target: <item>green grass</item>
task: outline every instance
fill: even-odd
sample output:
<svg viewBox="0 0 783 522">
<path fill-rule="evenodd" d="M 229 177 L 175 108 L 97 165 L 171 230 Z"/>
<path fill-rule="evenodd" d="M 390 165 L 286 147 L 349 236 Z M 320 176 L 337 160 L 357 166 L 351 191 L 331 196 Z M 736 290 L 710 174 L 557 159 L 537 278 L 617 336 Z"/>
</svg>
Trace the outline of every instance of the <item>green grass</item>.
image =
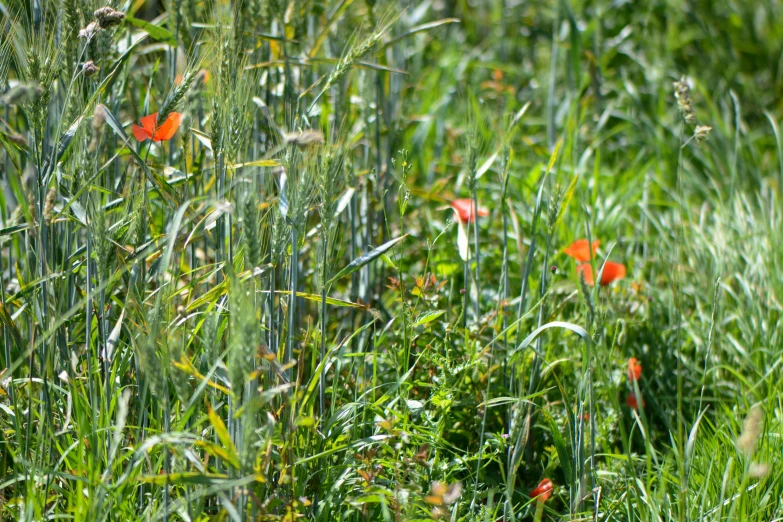
<svg viewBox="0 0 783 522">
<path fill-rule="evenodd" d="M 0 497 L 2 520 L 389 520 L 771 521 L 783 519 L 783 392 L 781 388 L 783 284 L 783 150 L 779 133 L 783 2 L 453 1 L 283 0 L 125 2 L 109 6 L 84 0 L 0 0 Z M 587 285 L 563 249 L 581 238 L 602 242 L 589 262 L 597 280 L 606 259 L 626 265 L 627 276 L 606 286 Z M 130 126 L 156 111 L 158 126 L 174 111 L 183 122 L 171 140 L 137 143 Z M 459 224 L 450 203 L 468 197 L 489 215 Z M 546 502 L 529 496 L 545 477 L 555 486 Z M 641 379 L 629 381 L 626 364 L 634 356 L 642 365 Z"/>
</svg>

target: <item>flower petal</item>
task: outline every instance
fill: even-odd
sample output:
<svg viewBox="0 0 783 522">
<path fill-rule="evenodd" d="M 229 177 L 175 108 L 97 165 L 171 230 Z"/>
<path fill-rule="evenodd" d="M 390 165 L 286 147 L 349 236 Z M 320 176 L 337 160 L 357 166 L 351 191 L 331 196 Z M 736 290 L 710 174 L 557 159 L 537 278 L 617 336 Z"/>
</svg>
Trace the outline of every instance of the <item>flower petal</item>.
<svg viewBox="0 0 783 522">
<path fill-rule="evenodd" d="M 455 199 L 450 205 L 457 215 L 460 222 L 465 223 L 470 223 L 474 221 L 474 215 L 473 208 L 474 210 L 473 200 L 469 198 Z M 481 217 L 489 216 L 489 210 L 480 206 L 477 213 Z"/>
<path fill-rule="evenodd" d="M 589 285 L 594 285 L 594 279 L 593 275 L 592 268 L 589 263 L 582 263 L 577 266 L 577 273 L 581 273 L 581 274 L 585 281 Z"/>
<path fill-rule="evenodd" d="M 155 132 L 156 121 L 158 114 L 156 111 L 155 113 L 145 116 L 141 118 L 141 122 L 142 126 L 147 133 L 152 137 Z"/>
<path fill-rule="evenodd" d="M 603 270 L 603 274 L 601 280 L 601 284 L 605 286 L 617 280 L 622 279 L 626 276 L 626 267 L 622 264 L 610 261 L 606 261 Z M 582 274 L 587 284 L 592 285 L 595 283 L 591 266 L 587 263 L 583 263 L 577 266 L 577 272 Z"/>
<path fill-rule="evenodd" d="M 607 285 L 617 280 L 622 279 L 626 276 L 626 267 L 622 264 L 609 261 L 606 261 L 603 271 L 601 283 L 603 285 Z"/>
<path fill-rule="evenodd" d="M 587 239 L 580 239 L 575 241 L 568 247 L 562 250 L 563 252 L 576 260 L 580 262 L 590 262 L 591 254 Z M 600 240 L 597 240 L 592 243 L 592 251 L 594 254 L 600 244 Z"/>
<path fill-rule="evenodd" d="M 633 382 L 638 380 L 641 376 L 642 372 L 642 367 L 637 358 L 631 357 L 628 361 L 628 375 L 629 381 Z"/>
<path fill-rule="evenodd" d="M 544 502 L 551 496 L 553 485 L 550 479 L 544 478 L 538 485 L 530 494 L 530 498 L 537 498 L 539 502 Z"/>
<path fill-rule="evenodd" d="M 173 111 L 167 118 L 165 122 L 155 131 L 153 139 L 155 141 L 165 141 L 172 138 L 180 126 L 182 119 L 182 114 Z"/>
<path fill-rule="evenodd" d="M 155 132 L 155 136 L 152 138 L 156 141 L 163 141 L 170 140 L 179 127 L 180 123 L 182 123 L 182 114 L 173 111 L 163 123 Z"/>
<path fill-rule="evenodd" d="M 626 398 L 626 405 L 631 408 L 635 410 L 639 410 L 640 402 L 642 407 L 646 406 L 646 402 L 642 396 L 641 402 L 635 393 L 630 393 Z"/>
<path fill-rule="evenodd" d="M 132 129 L 133 134 L 137 141 L 142 142 L 148 139 L 151 139 L 152 135 L 143 128 L 137 125 L 133 124 Z"/>
</svg>

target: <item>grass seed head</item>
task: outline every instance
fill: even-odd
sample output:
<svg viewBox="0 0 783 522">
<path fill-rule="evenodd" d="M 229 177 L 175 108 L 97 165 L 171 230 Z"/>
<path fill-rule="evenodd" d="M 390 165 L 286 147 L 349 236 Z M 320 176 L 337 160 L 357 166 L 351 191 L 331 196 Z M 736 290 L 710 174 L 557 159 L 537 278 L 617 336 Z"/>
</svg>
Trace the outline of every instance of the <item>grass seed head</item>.
<svg viewBox="0 0 783 522">
<path fill-rule="evenodd" d="M 706 140 L 712 128 L 711 126 L 703 125 L 696 125 L 694 132 L 694 137 L 698 145 L 702 143 L 702 142 Z"/>
<path fill-rule="evenodd" d="M 190 397 L 190 387 L 188 383 L 188 378 L 187 374 L 178 368 L 174 363 L 179 363 L 183 360 L 184 356 L 182 348 L 181 340 L 175 338 L 166 345 L 169 364 L 168 374 L 174 385 L 175 392 L 180 401 L 180 405 L 184 408 Z"/>
<path fill-rule="evenodd" d="M 99 71 L 99 67 L 95 64 L 93 60 L 89 60 L 82 65 L 82 70 L 83 74 L 87 77 L 91 77 L 92 76 Z"/>
<path fill-rule="evenodd" d="M 560 185 L 558 184 L 555 188 L 551 199 L 550 199 L 548 211 L 548 227 L 550 235 L 554 233 L 554 228 L 560 212 L 561 204 L 566 190 Z"/>
<path fill-rule="evenodd" d="M 260 344 L 259 327 L 256 317 L 255 308 L 248 296 L 247 289 L 243 283 L 235 276 L 231 276 L 230 291 L 231 320 L 232 333 L 230 349 L 227 361 L 229 379 L 234 396 L 238 398 L 242 396 L 245 382 L 248 376 L 256 368 L 256 347 Z"/>
<path fill-rule="evenodd" d="M 752 463 L 749 469 L 749 476 L 752 478 L 759 479 L 763 478 L 767 476 L 771 470 L 771 466 L 767 463 Z"/>
<path fill-rule="evenodd" d="M 184 74 L 182 81 L 171 90 L 168 95 L 163 104 L 158 112 L 157 125 L 162 125 L 166 120 L 170 114 L 180 108 L 191 84 L 198 73 L 197 69 L 190 69 Z"/>
<path fill-rule="evenodd" d="M 43 214 L 45 222 L 50 225 L 52 222 L 54 206 L 56 199 L 57 191 L 55 187 L 51 187 L 46 196 L 45 201 Z"/>
<path fill-rule="evenodd" d="M 106 29 L 120 25 L 124 20 L 126 16 L 124 12 L 118 11 L 109 6 L 108 6 L 95 10 L 93 14 L 98 25 L 102 29 Z"/>
<path fill-rule="evenodd" d="M 77 4 L 77 0 L 63 0 L 61 3 L 61 20 L 63 31 L 63 41 L 69 46 L 74 44 L 79 32 L 80 24 L 80 18 Z"/>
<path fill-rule="evenodd" d="M 763 410 L 759 404 L 754 404 L 743 422 L 742 431 L 737 440 L 737 446 L 740 451 L 750 458 L 755 452 L 758 440 L 762 431 L 763 425 Z"/>
<path fill-rule="evenodd" d="M 99 145 L 102 132 L 106 117 L 106 110 L 102 104 L 96 104 L 93 114 L 92 125 L 92 136 L 87 149 L 91 152 L 96 151 Z"/>
<path fill-rule="evenodd" d="M 100 30 L 100 25 L 95 21 L 91 21 L 87 26 L 83 28 L 79 31 L 78 36 L 80 39 L 84 39 L 90 41 Z"/>
<path fill-rule="evenodd" d="M 685 77 L 684 76 L 678 81 L 674 82 L 675 95 L 679 109 L 686 123 L 693 125 L 697 123 L 696 115 L 695 114 L 689 86 Z"/>
<path fill-rule="evenodd" d="M 301 131 L 284 134 L 285 143 L 288 145 L 293 145 L 300 148 L 307 148 L 314 145 L 323 144 L 324 142 L 324 135 L 320 131 L 308 130 Z"/>
<path fill-rule="evenodd" d="M 0 97 L 0 104 L 4 105 L 15 106 L 22 105 L 35 102 L 43 93 L 43 88 L 36 82 L 30 82 L 32 83 L 18 84 L 10 89 Z"/>
</svg>

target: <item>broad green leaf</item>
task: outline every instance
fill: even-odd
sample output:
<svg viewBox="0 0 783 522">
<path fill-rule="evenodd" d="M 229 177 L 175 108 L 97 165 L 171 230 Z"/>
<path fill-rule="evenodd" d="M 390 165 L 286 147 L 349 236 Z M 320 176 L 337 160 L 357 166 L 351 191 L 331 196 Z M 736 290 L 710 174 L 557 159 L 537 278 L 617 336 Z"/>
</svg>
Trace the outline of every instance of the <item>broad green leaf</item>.
<svg viewBox="0 0 783 522">
<path fill-rule="evenodd" d="M 547 394 L 551 389 L 542 389 L 534 393 L 520 397 L 503 396 L 490 399 L 479 404 L 479 407 L 492 407 L 506 404 L 517 403 L 535 404 L 531 400 Z"/>
<path fill-rule="evenodd" d="M 207 385 L 226 394 L 231 394 L 229 389 L 211 380 L 209 380 L 197 370 L 187 358 L 183 355 L 182 361 L 172 361 L 173 365 L 180 370 L 192 376 L 202 382 L 206 382 Z"/>
<path fill-rule="evenodd" d="M 146 32 L 153 39 L 157 41 L 167 43 L 173 46 L 177 46 L 177 42 L 173 34 L 169 31 L 161 27 L 154 25 L 150 22 L 126 15 L 125 21 L 134 26 Z"/>
<path fill-rule="evenodd" d="M 185 201 L 178 209 L 169 226 L 169 235 L 165 251 L 158 268 L 157 273 L 160 277 L 168 271 L 171 257 L 174 251 L 179 229 L 181 225 L 183 216 L 189 205 L 189 202 Z"/>
<path fill-rule="evenodd" d="M 236 448 L 225 424 L 212 407 L 211 404 L 207 403 L 208 415 L 209 420 L 218 438 L 226 449 L 232 460 L 238 463 L 239 462 L 238 453 Z"/>
<path fill-rule="evenodd" d="M 212 485 L 216 483 L 222 482 L 229 477 L 223 474 L 205 474 L 198 472 L 180 472 L 178 473 L 151 475 L 144 475 L 139 478 L 140 482 L 149 484 L 162 485 L 168 484 L 175 485 Z"/>
<path fill-rule="evenodd" d="M 337 205 L 335 213 L 336 215 L 340 215 L 349 204 L 356 190 L 350 186 L 340 198 Z"/>
<path fill-rule="evenodd" d="M 274 167 L 282 165 L 279 160 L 271 159 L 261 159 L 258 160 L 236 164 L 231 165 L 230 168 L 237 169 L 247 167 Z"/>
<path fill-rule="evenodd" d="M 107 346 L 106 352 L 105 352 L 107 359 L 111 361 L 113 353 L 119 340 L 119 337 L 121 333 L 123 321 L 126 309 L 123 308 L 106 342 Z"/>
<path fill-rule="evenodd" d="M 200 440 L 195 443 L 195 445 L 203 449 L 209 454 L 214 457 L 221 459 L 235 468 L 240 469 L 240 463 L 236 455 L 233 455 L 217 444 L 204 440 Z"/>
<path fill-rule="evenodd" d="M 210 151 L 213 151 L 210 136 L 203 132 L 198 129 L 192 128 L 191 127 L 190 131 L 201 143 L 205 147 Z"/>
<path fill-rule="evenodd" d="M 0 229 L 0 237 L 9 236 L 28 229 L 29 225 L 26 223 L 22 224 L 16 225 Z"/>
<path fill-rule="evenodd" d="M 387 266 L 393 270 L 397 271 L 398 269 L 397 265 L 385 254 L 381 254 L 380 258 L 384 263 Z"/>
<path fill-rule="evenodd" d="M 9 151 L 13 150 L 22 151 L 27 151 L 28 149 L 27 145 L 16 140 L 13 135 L 1 129 L 0 130 L 0 144 Z"/>
<path fill-rule="evenodd" d="M 227 283 L 224 281 L 219 284 L 211 288 L 200 297 L 191 302 L 187 307 L 188 312 L 192 311 L 205 304 L 216 301 L 219 297 L 227 292 Z"/>
<path fill-rule="evenodd" d="M 443 310 L 437 310 L 435 311 L 429 311 L 422 314 L 419 317 L 412 325 L 413 328 L 423 325 L 428 324 L 441 316 L 446 312 Z"/>
<path fill-rule="evenodd" d="M 345 307 L 361 309 L 365 309 L 365 306 L 345 300 L 326 296 L 326 304 L 342 307 Z M 322 300 L 320 295 L 313 294 L 302 292 L 296 292 L 297 297 L 320 303 Z M 290 291 L 277 291 L 278 294 L 286 295 L 290 295 Z"/>
<path fill-rule="evenodd" d="M 489 170 L 501 151 L 501 149 L 498 149 L 477 169 L 476 174 L 476 179 L 480 178 Z"/>
<path fill-rule="evenodd" d="M 407 234 L 391 240 L 357 258 L 344 268 L 327 282 L 328 285 L 341 278 L 354 272 L 379 257 L 405 238 Z"/>
<path fill-rule="evenodd" d="M 544 408 L 541 408 L 540 411 L 547 420 L 556 450 L 559 458 L 560 464 L 562 468 L 568 484 L 572 484 L 573 480 L 573 474 L 571 465 L 572 459 L 571 450 L 554 420 Z"/>
<path fill-rule="evenodd" d="M 690 470 L 687 469 L 692 462 L 693 452 L 694 450 L 699 426 L 702 419 L 708 408 L 704 408 L 701 412 L 691 428 L 688 439 L 686 444 L 685 451 L 686 472 Z"/>
<path fill-rule="evenodd" d="M 386 48 L 391 46 L 403 39 L 421 32 L 425 32 L 431 29 L 441 26 L 454 23 L 459 23 L 462 21 L 458 18 L 443 18 L 445 19 L 438 20 L 413 27 L 404 33 L 390 40 L 383 46 Z"/>
<path fill-rule="evenodd" d="M 515 352 L 519 352 L 523 350 L 532 343 L 540 333 L 548 329 L 555 328 L 561 328 L 569 330 L 577 334 L 586 342 L 590 343 L 590 337 L 587 331 L 583 328 L 572 323 L 558 321 L 554 321 L 549 323 L 545 324 L 538 328 L 522 341 L 522 343 L 516 348 Z"/>
</svg>

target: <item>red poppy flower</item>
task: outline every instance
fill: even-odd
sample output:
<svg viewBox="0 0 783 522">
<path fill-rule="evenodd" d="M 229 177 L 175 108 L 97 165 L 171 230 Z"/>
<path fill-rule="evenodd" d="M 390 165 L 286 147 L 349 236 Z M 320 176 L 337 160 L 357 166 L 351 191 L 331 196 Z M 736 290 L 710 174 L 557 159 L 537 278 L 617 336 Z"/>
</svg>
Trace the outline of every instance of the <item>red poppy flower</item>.
<svg viewBox="0 0 783 522">
<path fill-rule="evenodd" d="M 161 126 L 156 125 L 158 114 L 157 112 L 141 118 L 142 127 L 134 124 L 132 127 L 132 131 L 136 139 L 140 142 L 150 139 L 156 142 L 166 141 L 172 138 L 181 124 L 182 114 L 175 112 L 170 113 L 166 120 Z"/>
<path fill-rule="evenodd" d="M 530 494 L 530 498 L 536 498 L 540 502 L 544 502 L 551 496 L 553 485 L 550 479 L 544 478 L 538 485 Z"/>
<path fill-rule="evenodd" d="M 587 239 L 580 239 L 575 241 L 568 247 L 562 250 L 564 253 L 580 262 L 586 262 L 590 261 L 591 255 L 590 249 Z M 592 252 L 595 253 L 601 241 L 597 240 L 592 243 Z"/>
<path fill-rule="evenodd" d="M 625 278 L 626 273 L 626 267 L 622 264 L 609 261 L 606 261 L 602 275 L 601 284 L 605 286 L 617 280 Z M 586 263 L 584 263 L 577 266 L 577 271 L 582 273 L 587 284 L 594 285 L 594 280 L 591 265 Z"/>
<path fill-rule="evenodd" d="M 639 400 L 635 393 L 630 393 L 626 398 L 626 402 L 627 406 L 633 409 L 638 411 L 639 407 Z M 642 406 L 646 406 L 646 401 L 644 401 L 643 397 L 640 397 Z"/>
<path fill-rule="evenodd" d="M 642 372 L 642 367 L 638 360 L 634 356 L 628 360 L 628 369 L 627 373 L 629 381 L 633 382 L 637 381 L 640 377 Z"/>
<path fill-rule="evenodd" d="M 452 208 L 457 215 L 461 223 L 470 223 L 475 220 L 473 200 L 468 198 L 454 200 L 451 204 Z M 489 216 L 489 211 L 485 208 L 479 207 L 477 214 L 481 217 Z"/>
</svg>

